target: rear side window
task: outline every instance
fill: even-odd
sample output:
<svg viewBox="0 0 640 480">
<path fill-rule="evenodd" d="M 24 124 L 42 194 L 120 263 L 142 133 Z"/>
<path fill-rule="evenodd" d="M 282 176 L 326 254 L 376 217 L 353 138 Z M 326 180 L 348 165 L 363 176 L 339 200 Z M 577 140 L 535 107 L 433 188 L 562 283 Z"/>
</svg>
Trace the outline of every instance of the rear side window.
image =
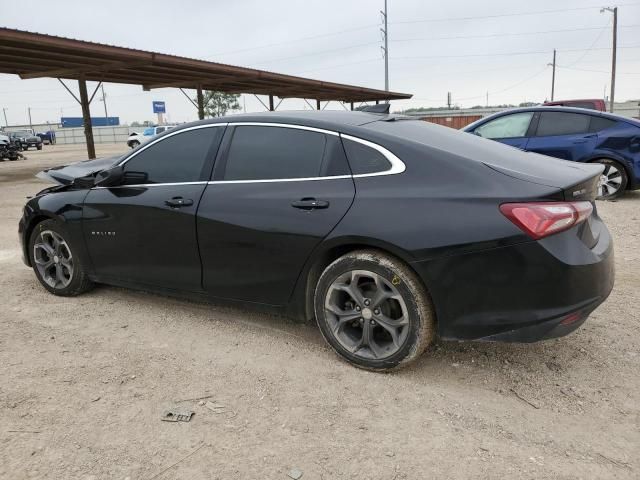
<svg viewBox="0 0 640 480">
<path fill-rule="evenodd" d="M 474 131 L 475 134 L 488 139 L 517 138 L 525 137 L 530 123 L 533 116 L 533 112 L 522 112 L 503 116 L 488 122 L 478 127 Z"/>
<path fill-rule="evenodd" d="M 354 175 L 374 173 L 383 172 L 389 170 L 392 166 L 388 159 L 382 154 L 376 150 L 366 145 L 347 139 L 342 139 L 351 170 Z"/>
<path fill-rule="evenodd" d="M 217 145 L 221 139 L 224 128 L 202 128 L 178 133 L 167 137 L 143 150 L 125 163 L 123 170 L 148 173 L 148 183 L 172 183 L 202 181 L 202 175 L 208 152 L 214 141 Z"/>
<path fill-rule="evenodd" d="M 577 134 L 588 133 L 590 124 L 591 116 L 576 113 L 554 112 L 541 112 L 537 129 L 536 136 L 553 136 Z"/>
<path fill-rule="evenodd" d="M 591 116 L 590 124 L 589 128 L 590 132 L 597 132 L 611 127 L 617 123 L 616 121 L 607 118 L 601 117 Z"/>
<path fill-rule="evenodd" d="M 223 180 L 253 180 L 307 178 L 320 176 L 327 142 L 326 135 L 318 132 L 282 127 L 258 126 L 239 126 L 235 129 L 228 153 Z"/>
</svg>

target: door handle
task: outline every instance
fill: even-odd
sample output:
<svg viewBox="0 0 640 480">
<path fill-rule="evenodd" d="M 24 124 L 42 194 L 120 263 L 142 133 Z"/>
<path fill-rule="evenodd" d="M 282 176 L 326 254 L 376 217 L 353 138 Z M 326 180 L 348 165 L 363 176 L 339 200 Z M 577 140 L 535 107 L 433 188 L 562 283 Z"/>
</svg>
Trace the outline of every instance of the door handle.
<svg viewBox="0 0 640 480">
<path fill-rule="evenodd" d="M 170 199 L 165 201 L 165 205 L 170 207 L 173 208 L 179 208 L 193 205 L 193 200 L 191 199 L 185 199 L 181 197 L 174 197 Z"/>
<path fill-rule="evenodd" d="M 329 202 L 322 200 L 318 200 L 314 198 L 302 198 L 301 200 L 295 201 L 291 204 L 292 207 L 304 210 L 325 209 L 329 207 Z"/>
<path fill-rule="evenodd" d="M 587 143 L 590 139 L 597 138 L 597 134 L 593 134 L 589 135 L 586 135 L 579 139 L 573 141 L 574 145 L 575 144 Z"/>
</svg>

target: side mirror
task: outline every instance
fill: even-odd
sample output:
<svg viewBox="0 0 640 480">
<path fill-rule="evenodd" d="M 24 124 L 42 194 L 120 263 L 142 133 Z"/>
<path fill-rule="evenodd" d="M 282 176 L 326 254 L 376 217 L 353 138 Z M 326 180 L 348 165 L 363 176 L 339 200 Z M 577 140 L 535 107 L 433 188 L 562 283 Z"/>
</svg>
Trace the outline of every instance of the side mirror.
<svg viewBox="0 0 640 480">
<path fill-rule="evenodd" d="M 121 166 L 117 166 L 110 169 L 102 171 L 97 174 L 95 178 L 94 184 L 95 186 L 108 187 L 119 185 L 121 184 L 124 176 L 124 171 Z"/>
</svg>

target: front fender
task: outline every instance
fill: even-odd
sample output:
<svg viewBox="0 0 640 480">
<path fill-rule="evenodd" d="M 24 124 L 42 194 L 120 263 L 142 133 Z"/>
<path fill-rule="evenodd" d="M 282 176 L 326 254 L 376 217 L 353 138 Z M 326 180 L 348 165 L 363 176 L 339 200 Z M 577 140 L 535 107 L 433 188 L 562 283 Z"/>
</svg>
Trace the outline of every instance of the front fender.
<svg viewBox="0 0 640 480">
<path fill-rule="evenodd" d="M 35 227 L 44 220 L 53 219 L 63 224 L 70 237 L 68 240 L 73 244 L 77 254 L 91 270 L 82 231 L 83 202 L 89 190 L 71 190 L 64 188 L 54 187 L 45 190 L 28 201 L 24 208 L 22 217 L 19 223 L 19 235 L 22 248 L 23 260 L 27 265 L 31 267 L 28 251 L 29 240 Z"/>
</svg>

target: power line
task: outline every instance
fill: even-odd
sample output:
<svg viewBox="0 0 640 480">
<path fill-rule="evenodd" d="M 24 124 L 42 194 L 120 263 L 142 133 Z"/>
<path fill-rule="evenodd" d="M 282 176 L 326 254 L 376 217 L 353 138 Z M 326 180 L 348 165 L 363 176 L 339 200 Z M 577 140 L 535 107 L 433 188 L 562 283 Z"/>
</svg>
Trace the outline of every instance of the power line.
<svg viewBox="0 0 640 480">
<path fill-rule="evenodd" d="M 602 70 L 589 69 L 585 69 L 568 66 L 566 66 L 556 65 L 557 68 L 564 69 L 579 71 L 598 73 L 610 74 L 612 72 L 608 71 Z M 640 75 L 640 72 L 617 72 L 617 74 L 628 75 Z"/>
<path fill-rule="evenodd" d="M 370 25 L 348 29 L 339 31 L 311 36 L 303 37 L 291 40 L 253 47 L 246 48 L 230 51 L 217 53 L 203 57 L 204 58 L 209 58 L 231 54 L 257 50 L 294 43 L 321 38 L 324 38 L 367 29 L 378 28 L 377 24 L 373 25 Z"/>
<path fill-rule="evenodd" d="M 520 16 L 526 16 L 551 13 L 557 13 L 574 11 L 595 10 L 600 7 L 594 6 L 587 7 L 579 7 L 564 9 L 543 10 L 527 12 L 508 13 L 478 16 L 456 17 L 447 17 L 432 19 L 413 20 L 390 22 L 393 24 L 407 24 L 428 23 L 453 21 L 472 20 L 509 17 Z M 636 6 L 640 5 L 640 2 L 630 2 L 632 3 L 618 4 L 619 7 L 624 6 Z"/>
<path fill-rule="evenodd" d="M 421 37 L 402 39 L 395 39 L 390 41 L 395 42 L 406 42 L 428 40 L 428 41 L 441 40 L 461 39 L 482 38 L 489 38 L 509 36 L 521 36 L 543 34 L 569 32 L 573 32 L 599 30 L 603 30 L 609 27 L 609 25 L 604 26 L 580 28 L 551 30 L 542 31 L 522 32 L 497 33 L 495 34 L 471 35 L 444 36 L 428 37 Z M 628 28 L 639 27 L 640 24 L 635 24 L 633 25 L 629 25 L 619 26 L 619 28 Z"/>
<path fill-rule="evenodd" d="M 542 55 L 540 54 L 548 55 L 549 51 L 546 50 L 542 51 L 507 52 L 499 53 L 474 54 L 454 55 L 443 55 L 421 56 L 416 56 L 394 57 L 394 59 L 409 60 L 443 58 L 441 59 L 450 58 L 460 58 L 483 57 L 517 56 L 532 55 Z M 610 47 L 600 47 L 602 48 L 582 49 L 571 49 L 557 50 L 560 52 L 582 52 L 586 50 L 610 50 Z M 640 45 L 630 45 L 628 46 L 620 46 L 619 49 L 624 48 L 629 49 L 640 48 Z"/>
</svg>

